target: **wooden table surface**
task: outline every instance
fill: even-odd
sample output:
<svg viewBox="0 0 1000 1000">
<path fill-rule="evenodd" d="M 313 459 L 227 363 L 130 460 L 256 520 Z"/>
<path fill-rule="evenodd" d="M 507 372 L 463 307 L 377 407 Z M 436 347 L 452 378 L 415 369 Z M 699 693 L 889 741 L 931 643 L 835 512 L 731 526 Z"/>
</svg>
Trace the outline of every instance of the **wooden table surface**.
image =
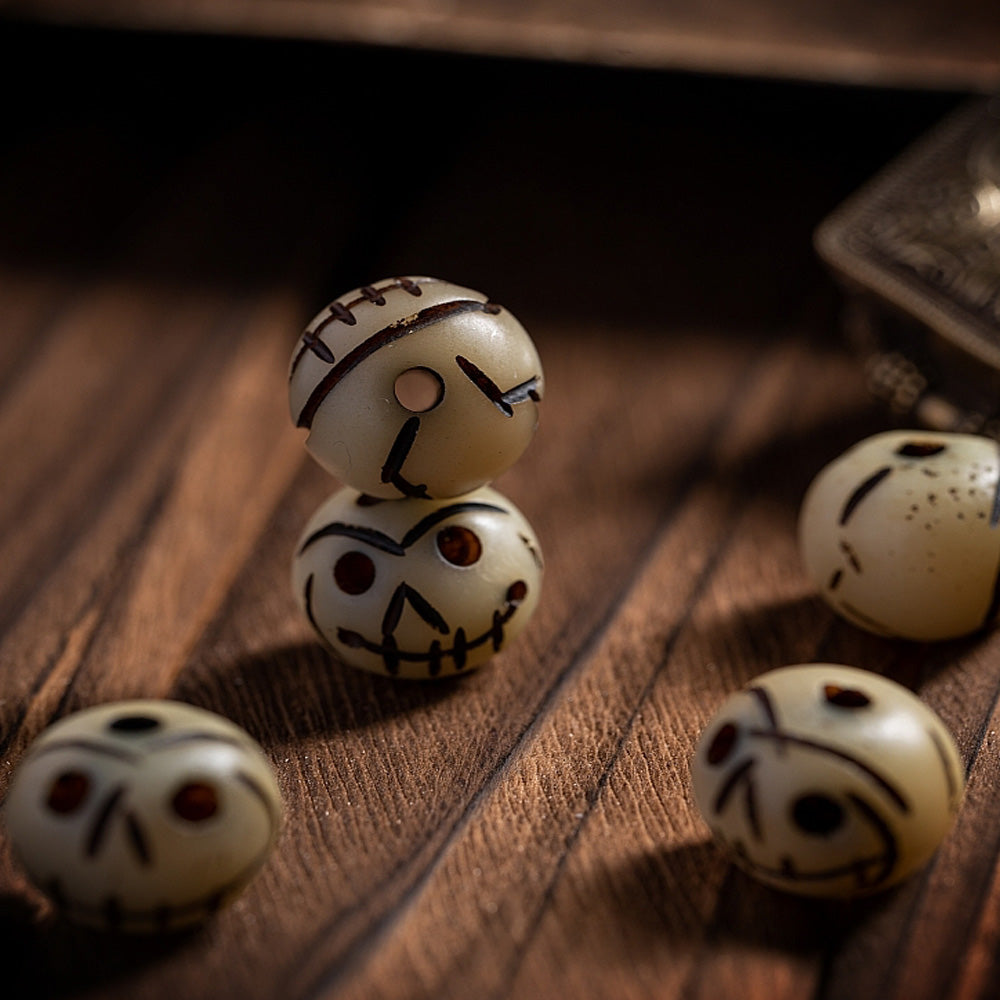
<svg viewBox="0 0 1000 1000">
<path fill-rule="evenodd" d="M 794 541 L 797 506 L 810 477 L 851 442 L 886 426 L 837 336 L 837 292 L 812 255 L 811 230 L 856 185 L 963 98 L 959 93 L 889 92 L 261 41 L 118 35 L 1 24 L 6 121 L 0 148 L 0 795 L 29 742 L 51 721 L 96 703 L 138 695 L 182 699 L 234 718 L 263 744 L 279 775 L 288 818 L 274 857 L 241 898 L 194 934 L 133 939 L 72 928 L 27 885 L 0 836 L 0 993 L 5 997 L 199 998 L 789 998 L 992 998 L 1000 991 L 1000 804 L 996 732 L 1000 635 L 938 645 L 894 644 L 834 619 L 801 571 Z M 526 635 L 476 674 L 436 684 L 398 683 L 341 667 L 315 641 L 287 585 L 291 548 L 308 515 L 336 485 L 307 456 L 287 413 L 285 367 L 301 326 L 332 297 L 367 280 L 429 272 L 483 290 L 512 309 L 534 335 L 548 376 L 539 434 L 525 456 L 497 482 L 534 523 L 548 557 L 542 604 Z M 770 667 L 817 660 L 851 663 L 889 675 L 917 691 L 953 731 L 970 773 L 958 825 L 928 869 L 897 889 L 856 904 L 809 902 L 764 888 L 732 868 L 711 844 L 689 794 L 689 754 L 702 727 L 726 694 Z"/>
</svg>

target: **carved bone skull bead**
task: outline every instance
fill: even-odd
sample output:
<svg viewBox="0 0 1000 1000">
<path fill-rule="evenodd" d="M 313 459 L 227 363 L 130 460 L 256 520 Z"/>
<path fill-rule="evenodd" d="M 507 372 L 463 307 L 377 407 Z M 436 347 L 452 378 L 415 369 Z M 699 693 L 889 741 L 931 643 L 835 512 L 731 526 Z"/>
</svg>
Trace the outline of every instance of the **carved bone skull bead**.
<svg viewBox="0 0 1000 1000">
<path fill-rule="evenodd" d="M 464 494 L 492 480 L 517 460 L 532 439 L 537 423 L 537 405 L 543 393 L 543 371 L 532 340 L 512 314 L 480 293 L 430 277 L 407 277 L 381 281 L 343 295 L 313 318 L 293 350 L 288 378 L 292 420 L 309 431 L 306 446 L 317 462 L 342 482 L 376 498 L 449 497 Z"/>
<path fill-rule="evenodd" d="M 697 743 L 691 769 L 694 797 L 714 836 L 740 867 L 765 883 L 793 893 L 827 897 L 847 897 L 875 892 L 900 881 L 925 863 L 950 829 L 961 799 L 965 772 L 951 735 L 937 715 L 908 689 L 877 674 L 841 665 L 808 664 L 769 671 L 724 701 Z"/>
<path fill-rule="evenodd" d="M 180 702 L 145 700 L 113 703 L 81 711 L 54 724 L 31 745 L 15 773 L 4 808 L 11 845 L 33 882 L 72 920 L 94 926 L 136 932 L 168 931 L 201 921 L 238 893 L 267 859 L 281 826 L 282 802 L 273 772 L 260 747 L 240 727 L 213 713 Z"/>
<path fill-rule="evenodd" d="M 924 431 L 892 431 L 864 439 L 825 467 L 815 478 L 804 497 L 799 519 L 800 552 L 806 569 L 826 601 L 842 616 L 864 629 L 884 636 L 925 641 L 955 638 L 994 623 L 1000 603 L 1000 462 L 997 441 L 983 437 Z"/>
<path fill-rule="evenodd" d="M 538 543 L 530 524 L 509 500 L 492 488 L 484 487 L 458 498 L 379 501 L 346 487 L 322 504 L 303 531 L 293 560 L 292 589 L 314 629 L 344 662 L 368 671 L 408 678 L 449 677 L 482 664 L 523 630 L 538 604 L 543 564 Z"/>
</svg>

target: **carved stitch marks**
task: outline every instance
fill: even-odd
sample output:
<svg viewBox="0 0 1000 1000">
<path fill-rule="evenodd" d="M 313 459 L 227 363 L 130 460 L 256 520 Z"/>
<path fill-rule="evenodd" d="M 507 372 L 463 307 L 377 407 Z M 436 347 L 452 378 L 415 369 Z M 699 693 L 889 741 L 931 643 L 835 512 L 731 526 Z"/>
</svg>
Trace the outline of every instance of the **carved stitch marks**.
<svg viewBox="0 0 1000 1000">
<path fill-rule="evenodd" d="M 333 323 L 338 322 L 348 326 L 354 326 L 358 322 L 352 310 L 362 303 L 366 302 L 383 307 L 386 303 L 385 293 L 400 290 L 418 298 L 423 294 L 420 285 L 432 279 L 393 278 L 376 286 L 369 285 L 363 286 L 356 297 L 344 303 L 335 301 L 329 305 L 327 315 L 321 317 L 316 325 L 307 329 L 303 336 L 300 348 L 292 362 L 290 376 L 294 374 L 305 354 L 310 351 L 327 364 L 334 365 L 336 361 L 334 354 L 320 337 L 321 333 Z"/>
<path fill-rule="evenodd" d="M 323 401 L 342 379 L 363 361 L 379 350 L 397 341 L 462 313 L 490 311 L 490 304 L 475 299 L 456 299 L 427 307 L 412 315 L 401 318 L 374 333 L 351 350 L 333 366 L 312 390 L 296 421 L 299 427 L 310 428 L 316 413 Z"/>
</svg>

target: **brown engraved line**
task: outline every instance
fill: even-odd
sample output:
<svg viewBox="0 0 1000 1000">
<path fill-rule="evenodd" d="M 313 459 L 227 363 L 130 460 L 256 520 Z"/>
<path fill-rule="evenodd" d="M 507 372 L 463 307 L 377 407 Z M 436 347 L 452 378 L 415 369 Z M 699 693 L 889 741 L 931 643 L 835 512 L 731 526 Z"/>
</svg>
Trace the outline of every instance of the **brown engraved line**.
<svg viewBox="0 0 1000 1000">
<path fill-rule="evenodd" d="M 475 639 L 467 640 L 463 628 L 456 630 L 453 647 L 443 650 L 436 639 L 427 653 L 400 651 L 392 636 L 386 636 L 382 644 L 373 643 L 357 633 L 344 628 L 338 628 L 338 641 L 351 648 L 362 648 L 383 657 L 387 672 L 394 675 L 398 673 L 400 661 L 415 662 L 427 662 L 440 668 L 441 658 L 451 656 L 454 660 L 457 671 L 464 667 L 468 650 L 477 648 L 492 639 L 495 651 L 502 642 L 502 627 L 511 619 L 522 602 L 527 590 L 522 581 L 516 581 L 508 590 L 503 613 L 495 611 L 491 627 Z"/>
<path fill-rule="evenodd" d="M 514 415 L 513 405 L 531 399 L 537 402 L 540 398 L 537 389 L 539 377 L 535 376 L 513 387 L 505 392 L 476 365 L 463 356 L 456 356 L 456 362 L 462 371 L 483 395 L 493 403 L 501 413 L 510 418 Z"/>
<path fill-rule="evenodd" d="M 107 796 L 97 815 L 86 844 L 85 853 L 87 857 L 93 857 L 97 854 L 112 815 L 125 791 L 124 785 L 117 785 Z"/>
<path fill-rule="evenodd" d="M 314 574 L 310 574 L 306 581 L 304 589 L 304 598 L 305 608 L 308 619 L 318 634 L 322 635 L 324 634 L 317 621 L 314 614 L 312 604 L 312 595 L 314 580 Z"/>
<path fill-rule="evenodd" d="M 540 553 L 532 542 L 532 540 L 523 534 L 519 534 L 519 538 L 528 550 L 536 566 L 540 571 L 544 569 L 544 563 Z"/>
<path fill-rule="evenodd" d="M 842 579 L 844 570 L 837 568 L 832 575 L 827 585 L 829 590 L 836 590 Z"/>
<path fill-rule="evenodd" d="M 339 321 L 351 326 L 356 324 L 356 318 L 340 302 L 334 302 L 329 307 L 330 313 L 312 329 L 303 334 L 301 346 L 292 363 L 289 378 L 293 377 L 304 355 L 310 350 L 325 363 L 332 365 L 336 364 L 336 357 L 325 342 L 320 338 L 320 334 L 335 321 Z"/>
<path fill-rule="evenodd" d="M 873 490 L 892 472 L 892 467 L 884 466 L 858 485 L 847 500 L 842 510 L 839 520 L 841 526 L 845 525 L 860 504 L 868 495 Z"/>
<path fill-rule="evenodd" d="M 806 872 L 797 869 L 789 856 L 782 858 L 780 866 L 774 867 L 762 864 L 751 859 L 742 845 L 737 845 L 736 851 L 739 855 L 743 866 L 760 874 L 792 881 L 823 881 L 853 874 L 859 888 L 870 888 L 885 880 L 895 867 L 899 854 L 897 842 L 890 828 L 869 804 L 853 793 L 847 793 L 847 798 L 873 826 L 884 842 L 885 852 L 868 858 L 856 859 L 834 867 L 818 871 Z M 875 865 L 879 866 L 875 877 L 868 876 L 867 870 Z"/>
<path fill-rule="evenodd" d="M 152 860 L 148 845 L 147 838 L 135 812 L 129 811 L 125 817 L 126 827 L 129 841 L 141 864 L 145 866 L 150 865 Z"/>
<path fill-rule="evenodd" d="M 247 741 L 239 739 L 238 737 L 206 731 L 185 731 L 177 733 L 170 733 L 149 742 L 146 746 L 151 750 L 157 750 L 188 742 L 212 742 L 232 746 L 244 750 L 248 745 Z"/>
<path fill-rule="evenodd" d="M 396 437 L 381 470 L 381 482 L 390 483 L 406 497 L 429 499 L 425 484 L 411 484 L 401 474 L 401 469 L 414 443 L 420 427 L 420 417 L 412 416 L 405 421 Z"/>
<path fill-rule="evenodd" d="M 405 534 L 400 544 L 404 549 L 409 547 L 432 528 L 442 521 L 458 514 L 476 510 L 489 511 L 506 515 L 508 511 L 496 505 L 477 501 L 468 501 L 448 505 L 430 513 L 419 521 Z"/>
<path fill-rule="evenodd" d="M 749 758 L 732 771 L 720 789 L 713 804 L 713 810 L 716 815 L 721 813 L 732 794 L 741 784 L 745 786 L 745 802 L 748 820 L 755 839 L 761 840 L 762 836 L 756 804 L 755 790 L 752 772 L 757 762 L 755 758 Z"/>
<path fill-rule="evenodd" d="M 843 750 L 820 741 L 783 732 L 758 729 L 750 729 L 749 734 L 760 738 L 778 740 L 809 749 L 827 753 L 854 766 L 865 774 L 886 793 L 902 812 L 907 813 L 911 810 L 905 798 L 895 786 L 875 770 L 861 760 Z"/>
<path fill-rule="evenodd" d="M 423 295 L 419 284 L 411 279 L 398 278 L 390 280 L 379 286 L 365 286 L 360 290 L 361 295 L 345 304 L 337 301 L 328 306 L 329 314 L 314 327 L 303 334 L 302 344 L 292 363 L 291 374 L 293 375 L 305 353 L 310 350 L 328 364 L 334 365 L 336 359 L 327 345 L 319 337 L 320 333 L 334 322 L 339 321 L 349 326 L 355 325 L 357 321 L 351 310 L 358 305 L 367 301 L 380 306 L 385 305 L 384 292 L 399 288 L 414 296 Z"/>
<path fill-rule="evenodd" d="M 72 738 L 49 743 L 32 752 L 31 757 L 35 759 L 49 753 L 65 749 L 87 750 L 91 752 L 108 756 L 130 763 L 135 763 L 139 756 L 123 748 L 84 738 Z"/>
<path fill-rule="evenodd" d="M 881 835 L 886 846 L 886 851 L 883 864 L 883 869 L 870 882 L 865 878 L 864 869 L 860 867 L 856 868 L 856 875 L 859 887 L 868 887 L 879 884 L 887 878 L 893 870 L 897 862 L 899 852 L 896 840 L 890 827 L 874 808 L 859 796 L 852 793 L 847 793 L 847 797 L 858 810 L 862 813 Z"/>
<path fill-rule="evenodd" d="M 372 354 L 389 344 L 457 315 L 474 311 L 489 311 L 489 304 L 478 300 L 458 299 L 430 306 L 411 316 L 400 319 L 373 334 L 356 346 L 335 365 L 313 389 L 296 422 L 299 427 L 310 428 L 318 408 L 326 397 L 346 375 Z"/>
<path fill-rule="evenodd" d="M 747 692 L 757 700 L 764 713 L 772 732 L 780 737 L 780 727 L 777 713 L 772 700 L 764 688 L 756 685 L 748 688 Z M 787 745 L 781 740 L 778 744 L 779 752 L 784 753 Z"/>
<path fill-rule="evenodd" d="M 411 605 L 423 621 L 445 636 L 450 633 L 450 628 L 440 613 L 415 589 L 403 582 L 395 589 L 383 618 L 382 629 L 383 637 L 388 638 L 395 631 L 407 602 Z"/>
<path fill-rule="evenodd" d="M 839 544 L 840 550 L 847 558 L 849 564 L 854 571 L 859 575 L 863 572 L 860 560 L 856 552 L 848 542 L 841 540 Z"/>
<path fill-rule="evenodd" d="M 298 555 L 302 555 L 308 547 L 325 537 L 336 536 L 349 537 L 367 544 L 381 551 L 398 556 L 406 554 L 403 546 L 387 535 L 375 529 L 359 526 L 355 526 L 340 522 L 333 522 L 313 532 L 300 547 Z"/>
<path fill-rule="evenodd" d="M 751 686 L 746 691 L 753 696 L 759 703 L 772 730 L 779 731 L 779 724 L 776 711 L 772 701 L 764 688 L 759 686 Z"/>
<path fill-rule="evenodd" d="M 496 505 L 473 501 L 468 501 L 448 505 L 431 512 L 409 529 L 400 542 L 377 530 L 361 526 L 354 526 L 341 522 L 333 522 L 313 532 L 305 541 L 299 549 L 299 555 L 303 554 L 307 548 L 324 537 L 333 536 L 346 536 L 361 541 L 389 554 L 403 556 L 407 548 L 440 522 L 458 514 L 478 510 L 489 511 L 507 515 L 508 511 Z"/>
<path fill-rule="evenodd" d="M 180 918 L 192 915 L 209 915 L 219 909 L 226 898 L 246 884 L 253 873 L 259 868 L 270 852 L 270 842 L 265 849 L 223 886 L 191 902 L 173 906 L 164 904 L 144 909 L 130 910 L 123 906 L 119 897 L 110 895 L 101 906 L 92 906 L 69 899 L 61 883 L 55 879 L 48 882 L 45 887 L 53 902 L 67 915 L 92 924 L 101 921 L 110 929 L 143 925 L 147 922 L 161 930 L 166 930 Z"/>
</svg>

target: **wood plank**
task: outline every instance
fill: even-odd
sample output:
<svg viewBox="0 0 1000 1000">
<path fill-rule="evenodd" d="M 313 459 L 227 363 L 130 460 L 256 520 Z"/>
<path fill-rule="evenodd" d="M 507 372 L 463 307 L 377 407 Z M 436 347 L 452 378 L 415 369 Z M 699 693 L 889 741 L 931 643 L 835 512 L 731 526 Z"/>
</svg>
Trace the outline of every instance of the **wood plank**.
<svg viewBox="0 0 1000 1000">
<path fill-rule="evenodd" d="M 147 30 L 229 33 L 411 47 L 482 54 L 866 84 L 993 91 L 1000 80 L 1000 60 L 997 56 L 1000 23 L 994 6 L 981 0 L 967 0 L 957 7 L 932 0 L 883 2 L 876 9 L 866 2 L 796 4 L 783 0 L 731 0 L 706 7 L 692 0 L 671 0 L 670 4 L 635 0 L 612 5 L 582 1 L 514 4 L 483 0 L 457 6 L 433 0 L 400 3 L 389 0 L 147 0 L 139 5 L 131 0 L 2 0 L 0 12 L 47 22 Z"/>
</svg>

